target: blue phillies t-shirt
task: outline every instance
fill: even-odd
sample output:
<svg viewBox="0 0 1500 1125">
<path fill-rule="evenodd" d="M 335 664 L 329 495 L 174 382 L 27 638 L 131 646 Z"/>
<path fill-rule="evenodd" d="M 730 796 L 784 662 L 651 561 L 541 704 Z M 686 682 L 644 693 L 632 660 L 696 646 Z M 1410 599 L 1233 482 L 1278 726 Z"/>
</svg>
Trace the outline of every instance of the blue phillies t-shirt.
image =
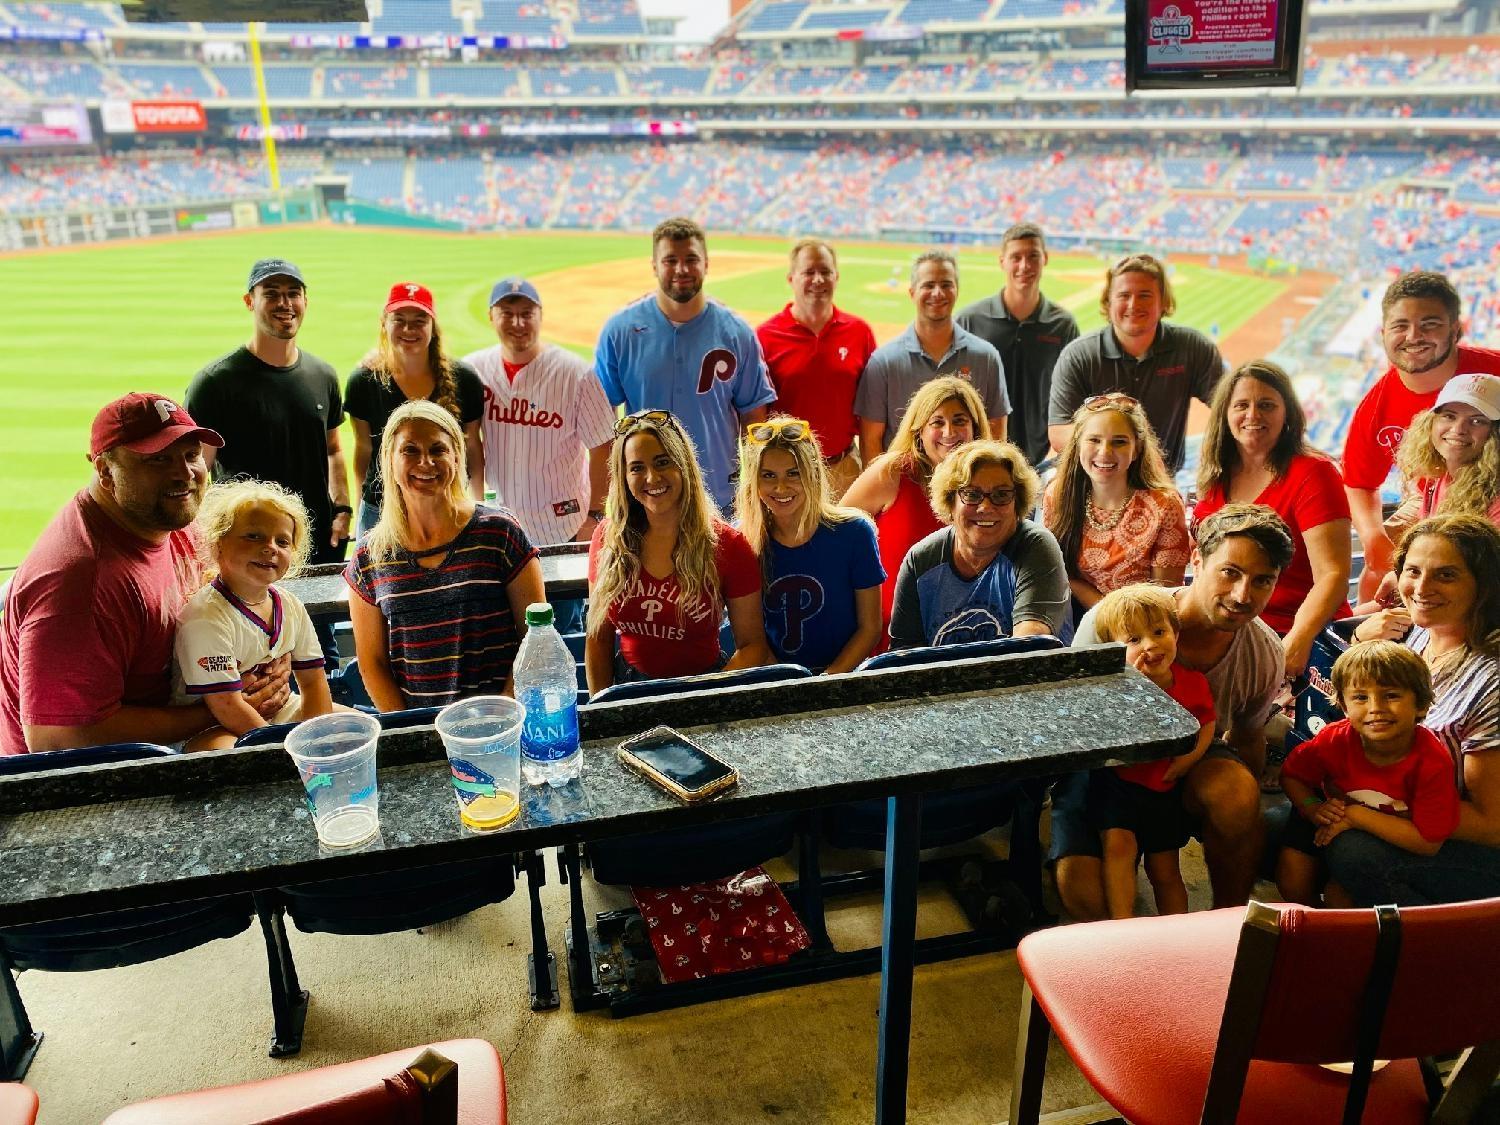
<svg viewBox="0 0 1500 1125">
<path fill-rule="evenodd" d="M 929 535 L 911 549 L 898 572 L 890 629 L 892 647 L 933 646 L 991 640 L 1012 635 L 1016 621 L 1035 620 L 1045 622 L 1049 633 L 1067 643 L 1072 635 L 1070 589 L 1061 552 L 1052 533 L 1028 520 L 1022 520 L 992 562 L 974 579 L 963 579 L 952 567 L 954 530 L 949 526 Z"/>
<path fill-rule="evenodd" d="M 665 318 L 651 293 L 626 306 L 605 322 L 596 347 L 594 370 L 612 405 L 623 405 L 629 413 L 649 409 L 665 409 L 676 415 L 694 442 L 708 492 L 726 514 L 732 509 L 739 434 L 739 415 L 776 399 L 754 330 L 735 313 L 712 299 L 698 317 L 679 326 Z"/>
<path fill-rule="evenodd" d="M 766 579 L 762 596 L 766 636 L 779 662 L 800 664 L 813 669 L 823 669 L 837 657 L 857 629 L 855 591 L 880 586 L 885 578 L 873 525 L 866 518 L 854 518 L 841 523 L 820 526 L 806 544 L 791 548 L 769 540 Z"/>
</svg>

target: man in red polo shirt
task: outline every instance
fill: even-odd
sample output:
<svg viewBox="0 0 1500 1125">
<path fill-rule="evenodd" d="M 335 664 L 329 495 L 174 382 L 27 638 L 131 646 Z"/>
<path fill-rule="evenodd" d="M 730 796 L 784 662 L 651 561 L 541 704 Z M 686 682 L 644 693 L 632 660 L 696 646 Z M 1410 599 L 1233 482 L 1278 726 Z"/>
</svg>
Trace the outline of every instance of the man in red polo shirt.
<svg viewBox="0 0 1500 1125">
<path fill-rule="evenodd" d="M 789 279 L 793 299 L 785 308 L 756 329 L 777 397 L 773 410 L 807 420 L 817 435 L 828 470 L 829 486 L 835 498 L 841 497 L 861 469 L 852 445 L 859 429 L 853 406 L 857 386 L 876 344 L 871 327 L 863 320 L 836 308 L 833 301 L 838 275 L 836 254 L 831 244 L 815 239 L 802 239 L 791 248 Z"/>
<path fill-rule="evenodd" d="M 1352 518 L 1364 550 L 1365 565 L 1360 581 L 1360 600 L 1372 598 L 1382 576 L 1388 571 L 1395 546 L 1383 526 L 1380 490 L 1393 465 L 1396 450 L 1412 419 L 1422 411 L 1432 408 L 1442 387 L 1457 374 L 1500 374 L 1500 351 L 1460 346 L 1462 301 L 1445 276 L 1434 272 L 1414 271 L 1396 278 L 1382 297 L 1382 340 L 1391 367 L 1368 391 L 1353 414 L 1343 455 L 1343 476 Z"/>
</svg>

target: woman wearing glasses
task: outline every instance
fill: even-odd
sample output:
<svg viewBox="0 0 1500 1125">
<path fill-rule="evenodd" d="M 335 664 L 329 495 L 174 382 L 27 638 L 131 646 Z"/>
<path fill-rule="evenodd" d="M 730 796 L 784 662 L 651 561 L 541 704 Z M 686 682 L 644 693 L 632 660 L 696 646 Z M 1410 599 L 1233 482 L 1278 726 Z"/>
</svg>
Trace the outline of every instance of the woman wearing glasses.
<svg viewBox="0 0 1500 1125">
<path fill-rule="evenodd" d="M 755 554 L 742 534 L 720 519 L 705 489 L 692 442 L 676 418 L 666 411 L 648 410 L 625 416 L 615 425 L 605 516 L 591 539 L 589 562 L 590 595 L 584 660 L 591 694 L 617 682 L 700 674 L 724 668 L 752 667 L 770 662 L 760 608 L 761 573 Z M 720 624 L 727 610 L 736 650 L 727 663 L 719 647 Z"/>
<path fill-rule="evenodd" d="M 890 623 L 895 590 L 895 577 L 906 554 L 917 542 L 942 527 L 929 500 L 929 484 L 936 467 L 955 451 L 973 440 L 990 437 L 983 401 L 970 383 L 952 375 L 928 381 L 912 396 L 898 430 L 885 453 L 871 461 L 843 497 L 843 503 L 864 511 L 874 518 L 878 534 L 880 557 L 886 576 L 882 589 L 882 629 Z"/>
<path fill-rule="evenodd" d="M 1351 615 L 1346 601 L 1351 567 L 1351 523 L 1348 503 L 1337 466 L 1307 443 L 1305 417 L 1287 373 L 1273 362 L 1260 360 L 1244 363 L 1218 385 L 1212 400 L 1200 458 L 1195 521 L 1200 521 L 1230 502 L 1257 503 L 1274 509 L 1293 533 L 1293 560 L 1283 569 L 1261 618 L 1283 638 L 1286 676 L 1297 677 L 1307 666 L 1314 639 L 1330 620 Z"/>
<path fill-rule="evenodd" d="M 778 417 L 748 426 L 740 450 L 740 479 L 737 504 L 741 530 L 759 556 L 765 581 L 762 603 L 767 641 L 778 660 L 832 673 L 851 671 L 874 651 L 882 632 L 880 589 L 884 578 L 874 526 L 862 511 L 833 504 L 817 439 L 809 423 L 800 419 Z"/>
<path fill-rule="evenodd" d="M 1049 634 L 1067 642 L 1072 632 L 1067 575 L 1062 556 L 1052 533 L 1020 515 L 1033 509 L 1041 483 L 1019 449 L 1007 442 L 977 441 L 947 457 L 932 475 L 931 506 L 947 526 L 927 537 L 910 550 L 898 573 L 890 632 L 892 649 Z"/>
<path fill-rule="evenodd" d="M 1056 538 L 1068 567 L 1071 592 L 1085 611 L 1108 593 L 1133 584 L 1148 582 L 1174 588 L 1182 585 L 1190 551 L 1184 507 L 1166 468 L 1160 446 L 1139 402 L 1126 394 L 1115 392 L 1089 397 L 1075 414 L 1056 477 L 1043 496 L 1044 522 Z"/>
</svg>

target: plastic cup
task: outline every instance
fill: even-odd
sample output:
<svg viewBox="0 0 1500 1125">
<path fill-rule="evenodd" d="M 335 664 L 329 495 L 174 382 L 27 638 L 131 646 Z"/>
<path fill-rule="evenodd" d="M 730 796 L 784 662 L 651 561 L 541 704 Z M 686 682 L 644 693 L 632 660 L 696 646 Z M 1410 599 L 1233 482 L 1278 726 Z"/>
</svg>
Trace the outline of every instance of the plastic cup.
<svg viewBox="0 0 1500 1125">
<path fill-rule="evenodd" d="M 381 727 L 376 717 L 360 712 L 338 712 L 312 718 L 296 725 L 284 744 L 297 766 L 320 843 L 330 849 L 350 848 L 367 842 L 379 833 L 376 744 Z"/>
<path fill-rule="evenodd" d="M 479 833 L 497 829 L 513 821 L 520 811 L 521 755 L 521 734 L 525 713 L 522 705 L 507 696 L 480 696 L 447 705 L 436 717 L 435 724 L 448 758 L 462 824 Z"/>
</svg>

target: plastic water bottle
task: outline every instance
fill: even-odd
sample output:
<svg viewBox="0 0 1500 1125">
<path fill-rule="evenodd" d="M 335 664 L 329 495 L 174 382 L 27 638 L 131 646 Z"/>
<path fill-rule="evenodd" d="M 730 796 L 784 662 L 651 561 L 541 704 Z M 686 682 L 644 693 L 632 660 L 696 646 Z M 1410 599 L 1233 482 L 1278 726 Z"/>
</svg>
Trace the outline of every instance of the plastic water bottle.
<svg viewBox="0 0 1500 1125">
<path fill-rule="evenodd" d="M 553 608 L 547 603 L 533 603 L 526 609 L 527 634 L 521 645 L 514 669 L 516 697 L 526 710 L 522 736 L 522 771 L 528 784 L 563 786 L 580 775 L 582 761 L 579 745 L 576 673 L 574 659 L 553 623 Z"/>
</svg>

